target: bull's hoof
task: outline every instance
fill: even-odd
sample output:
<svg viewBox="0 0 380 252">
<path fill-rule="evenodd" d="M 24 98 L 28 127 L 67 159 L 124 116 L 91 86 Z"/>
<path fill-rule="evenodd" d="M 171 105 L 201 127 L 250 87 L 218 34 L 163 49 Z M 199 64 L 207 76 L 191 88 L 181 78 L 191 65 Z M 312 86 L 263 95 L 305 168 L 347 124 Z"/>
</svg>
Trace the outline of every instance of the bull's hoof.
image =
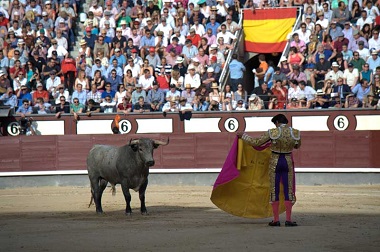
<svg viewBox="0 0 380 252">
<path fill-rule="evenodd" d="M 127 216 L 131 216 L 132 214 L 132 212 L 130 211 L 126 211 L 125 214 Z"/>
<path fill-rule="evenodd" d="M 147 211 L 141 211 L 141 215 L 149 215 Z"/>
<path fill-rule="evenodd" d="M 97 211 L 96 213 L 99 215 L 103 215 L 105 213 L 102 211 Z"/>
</svg>

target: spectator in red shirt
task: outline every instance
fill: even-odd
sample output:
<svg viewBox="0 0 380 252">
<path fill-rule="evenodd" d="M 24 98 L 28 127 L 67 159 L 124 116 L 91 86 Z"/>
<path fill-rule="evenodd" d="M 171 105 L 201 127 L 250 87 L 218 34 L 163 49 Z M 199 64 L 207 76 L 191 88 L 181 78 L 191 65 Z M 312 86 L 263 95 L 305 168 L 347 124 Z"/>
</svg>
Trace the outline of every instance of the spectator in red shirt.
<svg viewBox="0 0 380 252">
<path fill-rule="evenodd" d="M 39 98 L 43 98 L 43 99 L 46 104 L 49 100 L 49 93 L 45 90 L 43 89 L 43 85 L 40 83 L 37 84 L 37 89 L 33 94 L 33 101 L 35 105 L 38 101 L 36 100 Z"/>
<path fill-rule="evenodd" d="M 7 27 L 7 26 L 9 22 L 9 21 L 5 16 L 4 18 L 4 13 L 0 12 L 0 27 L 2 26 Z"/>
<path fill-rule="evenodd" d="M 156 80 L 159 85 L 159 87 L 162 91 L 167 92 L 169 89 L 170 76 L 169 75 L 165 73 L 165 68 L 161 68 L 160 71 L 160 73 L 156 74 Z"/>
<path fill-rule="evenodd" d="M 286 103 L 287 93 L 288 91 L 286 87 L 282 86 L 282 81 L 278 79 L 272 89 L 273 97 L 274 95 L 273 99 L 270 100 L 269 109 L 282 109 L 286 108 Z"/>
<path fill-rule="evenodd" d="M 17 78 L 17 77 L 20 72 L 24 74 L 25 74 L 25 70 L 22 68 L 20 60 L 16 60 L 14 66 L 9 69 L 9 74 L 11 79 L 13 79 Z"/>
<path fill-rule="evenodd" d="M 188 35 L 186 39 L 190 39 L 192 43 L 192 44 L 198 48 L 200 47 L 201 43 L 201 39 L 200 35 L 196 34 L 195 29 L 193 28 L 191 28 L 189 32 L 191 34 L 189 35 Z"/>
</svg>

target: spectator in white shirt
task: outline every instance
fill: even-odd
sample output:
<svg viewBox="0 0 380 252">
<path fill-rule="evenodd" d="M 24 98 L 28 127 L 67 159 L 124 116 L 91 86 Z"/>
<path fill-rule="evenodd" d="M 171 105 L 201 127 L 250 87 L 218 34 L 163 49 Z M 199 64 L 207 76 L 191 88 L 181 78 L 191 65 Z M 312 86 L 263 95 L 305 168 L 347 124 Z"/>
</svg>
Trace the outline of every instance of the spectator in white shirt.
<svg viewBox="0 0 380 252">
<path fill-rule="evenodd" d="M 221 33 L 220 31 L 217 35 L 217 41 L 221 36 L 224 40 L 224 43 L 229 45 L 233 44 L 236 40 L 237 39 L 235 35 L 234 35 L 230 32 L 227 31 L 226 26 L 227 25 L 223 24 L 219 27 L 221 27 Z"/>
<path fill-rule="evenodd" d="M 52 95 L 56 92 L 56 88 L 61 84 L 61 80 L 57 75 L 56 77 L 56 72 L 57 71 L 53 70 L 49 72 L 50 77 L 46 80 L 46 88 L 48 92 Z"/>
<path fill-rule="evenodd" d="M 145 69 L 144 72 L 145 73 L 141 76 L 140 77 L 138 82 L 141 86 L 142 84 L 142 89 L 147 92 L 153 87 L 153 83 L 155 79 L 151 74 L 149 69 Z"/>
<path fill-rule="evenodd" d="M 184 81 L 185 85 L 188 84 L 190 84 L 193 89 L 197 89 L 200 86 L 201 82 L 199 74 L 196 73 L 194 65 L 190 65 L 188 68 L 188 74 L 185 75 Z"/>
<path fill-rule="evenodd" d="M 57 52 L 57 56 L 61 61 L 66 57 L 68 56 L 68 52 L 63 46 L 59 45 L 56 39 L 52 39 L 51 42 L 52 46 L 48 49 L 48 53 L 47 58 L 51 58 L 52 56 L 52 52 L 55 51 Z"/>
<path fill-rule="evenodd" d="M 288 99 L 289 101 L 293 98 L 299 99 L 300 91 L 301 91 L 298 85 L 298 81 L 296 80 L 291 80 L 289 81 L 290 83 L 290 87 L 288 91 Z"/>
<path fill-rule="evenodd" d="M 348 69 L 345 69 L 343 76 L 344 84 L 347 84 L 351 88 L 355 86 L 357 84 L 359 76 L 359 73 L 357 68 L 354 68 L 353 64 L 351 63 L 348 64 Z"/>
<path fill-rule="evenodd" d="M 299 99 L 302 99 L 300 98 L 305 97 L 308 101 L 313 99 L 315 98 L 316 90 L 310 86 L 307 86 L 305 81 L 301 81 L 297 84 L 299 84 L 299 88 L 300 90 L 299 95 Z"/>
</svg>

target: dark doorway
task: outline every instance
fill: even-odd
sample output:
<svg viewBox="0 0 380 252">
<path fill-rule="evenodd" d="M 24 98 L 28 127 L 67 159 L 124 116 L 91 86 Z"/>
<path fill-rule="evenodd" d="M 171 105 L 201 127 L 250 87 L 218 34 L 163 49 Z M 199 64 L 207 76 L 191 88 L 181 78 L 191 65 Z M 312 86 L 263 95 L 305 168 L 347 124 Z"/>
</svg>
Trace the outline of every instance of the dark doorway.
<svg viewBox="0 0 380 252">
<path fill-rule="evenodd" d="M 243 85 L 248 94 L 251 94 L 254 86 L 254 74 L 252 73 L 252 69 L 257 68 L 258 68 L 259 65 L 258 54 L 250 59 L 244 64 L 246 68 L 246 72 L 244 77 L 244 81 Z M 277 53 L 279 54 L 264 54 L 267 62 L 269 61 L 273 61 L 273 62 L 276 67 L 281 57 L 281 53 Z"/>
</svg>

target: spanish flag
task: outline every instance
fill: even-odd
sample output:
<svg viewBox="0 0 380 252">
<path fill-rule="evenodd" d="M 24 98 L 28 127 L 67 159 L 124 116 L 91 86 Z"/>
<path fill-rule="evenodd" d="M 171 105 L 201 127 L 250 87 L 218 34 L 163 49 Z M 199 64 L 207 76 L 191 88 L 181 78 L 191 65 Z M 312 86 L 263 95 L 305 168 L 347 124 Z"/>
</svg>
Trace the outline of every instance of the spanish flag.
<svg viewBox="0 0 380 252">
<path fill-rule="evenodd" d="M 245 36 L 245 50 L 249 52 L 262 53 L 282 52 L 286 46 L 287 40 L 287 36 L 292 30 L 292 28 L 296 20 L 297 12 L 296 8 L 277 8 L 272 9 L 256 9 L 254 12 L 250 9 L 244 9 L 244 16 L 243 25 Z"/>
</svg>

